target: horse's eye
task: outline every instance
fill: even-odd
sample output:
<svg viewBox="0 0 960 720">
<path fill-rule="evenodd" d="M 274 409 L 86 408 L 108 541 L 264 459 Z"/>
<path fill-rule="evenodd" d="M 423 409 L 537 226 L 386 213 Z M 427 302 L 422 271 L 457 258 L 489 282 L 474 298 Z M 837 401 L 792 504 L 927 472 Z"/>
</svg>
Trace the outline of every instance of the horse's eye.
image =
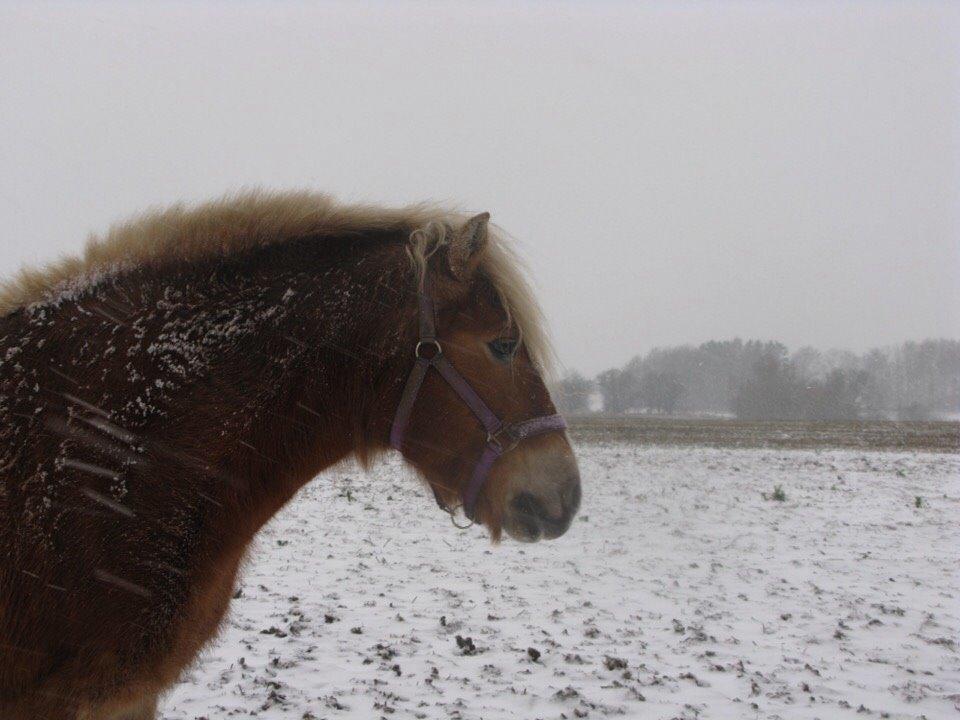
<svg viewBox="0 0 960 720">
<path fill-rule="evenodd" d="M 502 362 L 507 362 L 512 359 L 517 350 L 518 344 L 517 340 L 498 339 L 488 343 L 488 346 L 493 356 L 498 360 Z"/>
</svg>

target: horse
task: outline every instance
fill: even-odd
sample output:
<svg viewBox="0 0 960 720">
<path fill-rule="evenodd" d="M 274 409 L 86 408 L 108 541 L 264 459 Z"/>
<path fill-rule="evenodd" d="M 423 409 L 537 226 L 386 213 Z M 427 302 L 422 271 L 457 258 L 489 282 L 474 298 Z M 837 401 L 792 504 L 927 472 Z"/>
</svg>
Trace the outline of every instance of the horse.
<svg viewBox="0 0 960 720">
<path fill-rule="evenodd" d="M 0 717 L 5 719 L 144 720 L 156 717 L 157 702 L 216 634 L 233 594 L 237 575 L 254 535 L 303 485 L 333 464 L 353 455 L 364 466 L 394 447 L 432 490 L 440 507 L 452 512 L 458 505 L 497 542 L 504 531 L 521 542 L 558 537 L 570 526 L 582 493 L 576 460 L 543 379 L 552 359 L 544 321 L 514 248 L 485 212 L 472 217 L 428 203 L 396 209 L 338 203 L 324 194 L 252 191 L 199 205 L 179 205 L 147 213 L 90 240 L 84 253 L 40 269 L 26 270 L 0 287 Z"/>
</svg>

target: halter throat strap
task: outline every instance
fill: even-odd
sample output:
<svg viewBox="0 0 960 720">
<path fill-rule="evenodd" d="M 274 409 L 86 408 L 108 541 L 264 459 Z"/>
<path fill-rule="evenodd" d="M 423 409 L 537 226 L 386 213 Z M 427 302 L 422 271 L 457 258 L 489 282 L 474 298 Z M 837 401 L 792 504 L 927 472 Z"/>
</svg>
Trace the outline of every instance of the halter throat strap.
<svg viewBox="0 0 960 720">
<path fill-rule="evenodd" d="M 415 362 L 405 385 L 394 419 L 390 435 L 390 445 L 398 450 L 402 449 L 405 433 L 415 404 L 429 369 L 434 368 L 478 419 L 486 433 L 486 443 L 474 468 L 462 498 L 463 508 L 467 517 L 474 520 L 477 501 L 489 474 L 498 458 L 515 447 L 525 439 L 549 432 L 565 430 L 567 424 L 559 414 L 538 417 L 507 425 L 495 414 L 445 356 L 436 334 L 436 310 L 424 279 L 424 286 L 418 294 L 419 312 L 419 339 L 415 347 Z M 441 508 L 447 509 L 435 490 L 435 496 Z"/>
</svg>

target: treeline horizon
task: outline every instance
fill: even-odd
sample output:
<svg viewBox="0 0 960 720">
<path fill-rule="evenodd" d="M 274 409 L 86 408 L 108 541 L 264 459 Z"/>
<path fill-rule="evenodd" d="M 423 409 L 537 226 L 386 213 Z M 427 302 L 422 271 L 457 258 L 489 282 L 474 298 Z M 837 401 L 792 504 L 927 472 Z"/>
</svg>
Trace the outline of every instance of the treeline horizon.
<svg viewBox="0 0 960 720">
<path fill-rule="evenodd" d="M 552 386 L 558 408 L 565 413 L 603 412 L 608 414 L 715 415 L 750 420 L 852 420 L 865 419 L 915 420 L 938 419 L 960 414 L 960 340 L 932 339 L 876 348 L 860 353 L 844 350 L 820 350 L 807 345 L 791 352 L 783 342 L 736 339 L 658 348 L 632 358 L 621 367 L 607 369 L 590 379 L 573 370 Z"/>
</svg>

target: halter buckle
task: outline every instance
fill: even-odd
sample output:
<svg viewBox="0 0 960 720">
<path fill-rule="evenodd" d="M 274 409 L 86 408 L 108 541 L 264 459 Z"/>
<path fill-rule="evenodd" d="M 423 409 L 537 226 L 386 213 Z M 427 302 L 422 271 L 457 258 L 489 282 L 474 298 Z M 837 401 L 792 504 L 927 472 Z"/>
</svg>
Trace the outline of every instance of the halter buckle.
<svg viewBox="0 0 960 720">
<path fill-rule="evenodd" d="M 516 447 L 519 443 L 519 439 L 510 434 L 511 426 L 504 424 L 495 431 L 487 433 L 487 443 L 496 446 L 501 454 L 508 452 Z M 508 445 L 502 438 L 505 434 L 507 437 Z"/>
</svg>

